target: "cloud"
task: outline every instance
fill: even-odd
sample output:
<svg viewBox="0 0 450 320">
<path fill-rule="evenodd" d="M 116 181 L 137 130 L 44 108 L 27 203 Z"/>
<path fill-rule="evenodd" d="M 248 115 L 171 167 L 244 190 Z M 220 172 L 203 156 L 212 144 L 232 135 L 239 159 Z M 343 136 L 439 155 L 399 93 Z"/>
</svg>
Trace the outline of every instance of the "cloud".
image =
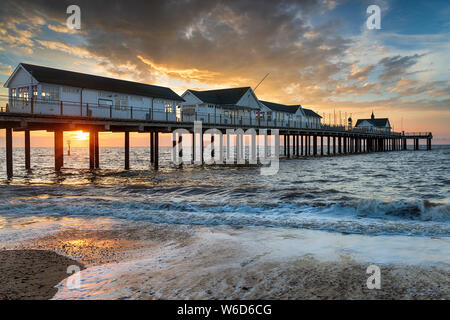
<svg viewBox="0 0 450 320">
<path fill-rule="evenodd" d="M 10 65 L 7 65 L 0 62 L 0 74 L 9 76 L 12 73 L 13 69 Z"/>
<path fill-rule="evenodd" d="M 380 60 L 379 63 L 383 69 L 382 73 L 380 74 L 379 78 L 383 80 L 390 80 L 399 78 L 408 74 L 408 69 L 415 65 L 418 61 L 424 54 L 418 55 L 420 54 L 415 54 L 410 56 L 401 56 L 399 55 L 390 57 L 386 57 Z"/>
<path fill-rule="evenodd" d="M 48 49 L 60 51 L 66 53 L 82 58 L 88 58 L 92 57 L 92 56 L 88 50 L 75 46 L 69 45 L 63 42 L 56 41 L 52 41 L 36 40 L 40 45 Z"/>
<path fill-rule="evenodd" d="M 258 98 L 290 104 L 300 104 L 321 111 L 340 108 L 354 112 L 360 110 L 365 113 L 375 107 L 386 113 L 396 110 L 439 110 L 445 112 L 448 108 L 448 81 L 436 82 L 434 78 L 423 79 L 423 69 L 440 69 L 436 62 L 436 52 L 448 52 L 448 36 L 425 36 L 401 35 L 384 32 L 371 32 L 361 30 L 361 34 L 350 36 L 342 32 L 341 26 L 346 24 L 345 20 L 327 19 L 326 13 L 340 5 L 335 1 L 305 0 L 259 1 L 249 0 L 107 1 L 78 0 L 82 15 L 82 28 L 80 32 L 66 32 L 65 23 L 67 18 L 66 9 L 71 1 L 23 0 L 20 5 L 11 0 L 5 0 L 0 15 L 0 47 L 15 46 L 21 50 L 36 50 L 49 61 L 54 56 L 59 57 L 58 65 L 63 66 L 65 62 L 103 75 L 169 86 L 179 93 L 189 88 L 216 88 L 234 86 L 255 86 L 267 72 L 271 74 L 256 91 Z M 434 47 L 425 46 L 411 49 L 405 47 L 409 42 L 430 42 Z M 402 41 L 404 49 L 397 49 L 387 44 Z M 443 53 L 439 61 L 445 61 Z M 316 16 L 322 17 L 314 22 Z"/>
<path fill-rule="evenodd" d="M 353 81 L 352 80 L 363 82 L 362 81 L 368 80 L 367 79 L 369 75 L 375 68 L 375 66 L 371 65 L 359 68 L 357 64 L 353 64 L 350 72 L 347 77 L 347 80 Z"/>
<path fill-rule="evenodd" d="M 58 33 L 62 33 L 73 34 L 81 32 L 79 31 L 81 30 L 71 29 L 67 27 L 67 26 L 63 24 L 57 24 L 59 25 L 54 24 L 56 25 L 48 25 L 48 28 L 53 31 Z"/>
</svg>

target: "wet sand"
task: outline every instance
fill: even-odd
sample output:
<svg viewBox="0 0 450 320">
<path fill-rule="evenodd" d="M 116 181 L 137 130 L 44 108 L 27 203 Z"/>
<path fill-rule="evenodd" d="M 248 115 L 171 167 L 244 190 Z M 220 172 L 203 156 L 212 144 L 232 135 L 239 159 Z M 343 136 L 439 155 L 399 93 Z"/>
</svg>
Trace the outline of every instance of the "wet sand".
<svg viewBox="0 0 450 320">
<path fill-rule="evenodd" d="M 16 244 L 5 249 L 16 249 L 15 255 L 4 255 L 1 266 L 8 265 L 10 277 L 36 276 L 36 270 L 43 270 L 38 281 L 32 281 L 30 285 L 21 285 L 20 281 L 8 286 L 9 295 L 3 297 L 21 299 L 50 298 L 55 294 L 55 299 L 450 299 L 450 269 L 433 266 L 414 266 L 402 264 L 385 264 L 380 266 L 382 273 L 382 290 L 369 290 L 366 286 L 367 277 L 366 269 L 369 264 L 355 261 L 351 255 L 340 254 L 338 258 L 329 261 L 285 247 L 304 245 L 302 231 L 265 228 L 206 227 L 141 223 L 122 223 L 102 229 L 85 227 L 66 230 Z M 68 275 L 64 273 L 68 263 L 74 263 L 67 258 L 75 259 L 88 267 L 81 272 L 82 285 L 79 290 L 68 289 L 63 280 L 60 284 L 58 293 L 54 288 L 48 289 Z M 21 274 L 21 264 L 33 265 L 38 258 L 39 267 Z M 42 282 L 45 278 L 45 294 L 41 291 Z M 49 251 L 27 251 L 30 249 L 43 249 Z M 43 255 L 36 258 L 36 253 Z"/>
<path fill-rule="evenodd" d="M 67 272 L 69 266 L 77 265 L 80 269 L 84 268 L 82 264 L 72 259 L 56 254 L 55 252 L 43 250 L 5 250 L 0 252 L 0 299 L 5 300 L 46 300 L 51 298 L 56 294 L 57 290 L 55 287 L 58 283 L 69 276 Z"/>
</svg>

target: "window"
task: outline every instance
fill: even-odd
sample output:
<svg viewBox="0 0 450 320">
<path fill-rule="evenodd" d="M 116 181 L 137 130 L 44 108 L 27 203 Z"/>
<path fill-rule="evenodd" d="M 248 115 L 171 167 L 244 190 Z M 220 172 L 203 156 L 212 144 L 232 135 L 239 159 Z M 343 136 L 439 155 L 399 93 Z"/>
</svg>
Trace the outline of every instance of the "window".
<svg viewBox="0 0 450 320">
<path fill-rule="evenodd" d="M 108 92 L 100 91 L 99 93 L 99 97 L 110 98 L 114 97 L 113 96 L 113 94 Z"/>
<path fill-rule="evenodd" d="M 32 98 L 33 100 L 33 104 L 36 104 L 37 103 L 38 95 L 38 86 L 33 86 L 33 94 Z"/>
<path fill-rule="evenodd" d="M 18 89 L 15 88 L 11 89 L 11 95 L 12 99 L 11 104 L 12 107 L 15 107 L 17 99 L 17 90 Z"/>
<path fill-rule="evenodd" d="M 256 119 L 264 120 L 264 112 L 260 111 L 256 111 Z"/>
<path fill-rule="evenodd" d="M 80 91 L 80 89 L 72 87 L 63 87 L 62 90 L 63 92 L 68 93 L 79 93 Z"/>
<path fill-rule="evenodd" d="M 42 87 L 41 94 L 42 99 L 44 102 L 48 102 L 52 101 L 59 100 L 59 87 L 47 85 L 43 85 Z"/>
<path fill-rule="evenodd" d="M 115 95 L 114 100 L 114 106 L 116 110 L 120 110 L 123 111 L 127 110 L 127 96 L 121 95 Z"/>
<path fill-rule="evenodd" d="M 268 121 L 272 121 L 272 112 L 267 112 L 267 119 Z"/>
<path fill-rule="evenodd" d="M 134 96 L 130 96 L 130 100 L 132 101 L 141 102 L 143 101 L 143 98 L 142 97 Z"/>
<path fill-rule="evenodd" d="M 29 87 L 22 87 L 20 88 L 19 89 L 19 101 L 24 105 L 28 105 L 29 99 Z"/>
<path fill-rule="evenodd" d="M 173 103 L 167 102 L 166 102 L 164 106 L 165 106 L 165 112 L 168 113 L 172 113 L 174 112 Z"/>
</svg>

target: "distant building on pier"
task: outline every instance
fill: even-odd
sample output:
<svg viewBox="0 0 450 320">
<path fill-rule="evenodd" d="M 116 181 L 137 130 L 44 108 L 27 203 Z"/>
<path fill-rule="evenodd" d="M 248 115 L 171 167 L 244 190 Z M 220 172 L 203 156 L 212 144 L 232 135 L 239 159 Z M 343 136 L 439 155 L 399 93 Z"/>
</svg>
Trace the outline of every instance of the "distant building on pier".
<svg viewBox="0 0 450 320">
<path fill-rule="evenodd" d="M 388 118 L 375 118 L 373 111 L 370 119 L 358 119 L 355 128 L 359 128 L 368 130 L 373 131 L 377 131 L 390 132 L 391 130 L 391 126 Z"/>
<path fill-rule="evenodd" d="M 260 100 L 261 106 L 261 111 L 265 120 L 270 123 L 275 121 L 280 124 L 287 122 L 297 123 L 298 127 L 302 127 L 302 124 L 305 125 L 305 114 L 301 105 L 296 105 L 294 106 L 265 101 Z"/>
<path fill-rule="evenodd" d="M 306 118 L 307 128 L 321 128 L 321 122 L 322 116 L 321 116 L 315 112 L 313 110 L 304 108 L 303 110 L 305 114 Z"/>
<path fill-rule="evenodd" d="M 198 91 L 189 89 L 182 94 L 182 98 L 186 101 L 181 106 L 181 114 L 179 117 L 181 121 L 199 121 L 211 123 L 236 124 L 255 124 L 259 116 L 260 107 L 258 99 L 250 87 L 242 87 L 238 88 L 232 88 L 213 90 Z"/>
</svg>

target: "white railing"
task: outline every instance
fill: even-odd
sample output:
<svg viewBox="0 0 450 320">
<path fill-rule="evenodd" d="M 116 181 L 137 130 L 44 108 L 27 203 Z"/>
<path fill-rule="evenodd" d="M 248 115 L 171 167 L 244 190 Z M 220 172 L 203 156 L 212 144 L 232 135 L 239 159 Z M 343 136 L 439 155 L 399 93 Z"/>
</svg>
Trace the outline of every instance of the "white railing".
<svg viewBox="0 0 450 320">
<path fill-rule="evenodd" d="M 149 121 L 187 123 L 191 123 L 195 121 L 200 121 L 206 124 L 229 126 L 248 126 L 287 129 L 316 129 L 321 131 L 363 133 L 371 133 L 387 135 L 402 135 L 399 133 L 381 131 L 377 129 L 365 128 L 350 128 L 343 126 L 324 125 L 302 120 L 281 120 L 265 118 L 257 115 L 257 110 L 251 112 L 250 116 L 241 115 L 228 116 L 222 113 L 218 114 L 206 112 L 193 112 L 190 110 L 187 112 L 173 110 L 169 111 L 152 108 L 127 106 L 116 107 L 111 105 L 103 105 L 55 100 L 29 99 L 18 98 L 13 101 L 6 96 L 0 96 L 0 112 L 7 112 L 46 115 L 65 116 L 74 116 L 90 118 L 142 120 Z"/>
</svg>

